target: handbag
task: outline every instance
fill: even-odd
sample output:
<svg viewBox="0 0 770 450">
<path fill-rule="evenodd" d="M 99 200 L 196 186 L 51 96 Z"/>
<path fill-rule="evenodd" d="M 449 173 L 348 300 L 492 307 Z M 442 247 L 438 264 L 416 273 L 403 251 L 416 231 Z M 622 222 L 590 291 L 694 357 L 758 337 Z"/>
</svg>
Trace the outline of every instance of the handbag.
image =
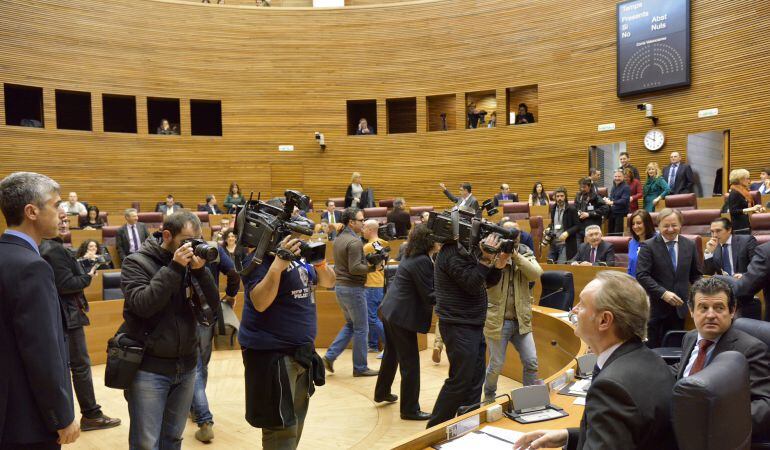
<svg viewBox="0 0 770 450">
<path fill-rule="evenodd" d="M 105 386 L 117 389 L 127 389 L 131 384 L 141 364 L 145 347 L 141 342 L 131 339 L 124 333 L 119 332 L 109 340 L 107 350 L 107 359 L 105 371 Z"/>
</svg>

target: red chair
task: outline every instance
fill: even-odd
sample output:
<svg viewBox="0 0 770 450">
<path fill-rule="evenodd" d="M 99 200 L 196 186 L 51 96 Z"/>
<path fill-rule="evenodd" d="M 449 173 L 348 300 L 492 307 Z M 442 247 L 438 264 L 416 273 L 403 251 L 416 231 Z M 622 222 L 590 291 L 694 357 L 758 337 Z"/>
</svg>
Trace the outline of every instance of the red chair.
<svg viewBox="0 0 770 450">
<path fill-rule="evenodd" d="M 372 219 L 376 220 L 380 223 L 387 223 L 387 207 L 374 207 L 372 208 L 364 208 L 363 211 L 365 219 Z"/>
<path fill-rule="evenodd" d="M 681 232 L 682 234 L 701 235 L 703 236 L 710 235 L 710 223 L 721 216 L 719 209 L 705 209 L 699 210 L 695 209 L 682 211 L 683 221 Z"/>
<path fill-rule="evenodd" d="M 137 210 L 137 212 L 140 212 L 140 203 L 139 201 L 135 201 L 131 203 L 131 208 L 133 208 Z"/>
<path fill-rule="evenodd" d="M 159 212 L 139 212 L 138 215 L 138 220 L 143 223 L 152 228 L 160 227 L 163 222 L 163 214 Z"/>
<path fill-rule="evenodd" d="M 631 238 L 628 236 L 605 236 L 601 239 L 606 242 L 612 244 L 614 249 L 615 253 L 616 266 L 621 267 L 628 267 L 628 255 L 629 243 Z"/>
<path fill-rule="evenodd" d="M 378 206 L 381 207 L 385 207 L 392 210 L 395 199 L 391 198 L 389 199 L 378 200 Z"/>
<path fill-rule="evenodd" d="M 510 203 L 507 203 L 502 206 L 502 212 L 503 216 L 507 216 L 514 221 L 529 218 L 530 210 L 528 202 L 514 202 Z"/>
<path fill-rule="evenodd" d="M 770 242 L 770 234 L 762 234 L 760 235 L 756 235 L 755 237 L 759 246 L 765 243 Z"/>
<path fill-rule="evenodd" d="M 102 244 L 106 246 L 111 245 L 116 245 L 116 235 L 118 230 L 121 226 L 104 226 L 102 229 Z"/>
<path fill-rule="evenodd" d="M 409 206 L 409 211 L 412 223 L 416 222 L 419 219 L 423 212 L 430 212 L 434 211 L 434 206 Z"/>
<path fill-rule="evenodd" d="M 686 194 L 669 195 L 665 197 L 665 204 L 667 208 L 675 208 L 683 211 L 697 209 L 697 199 L 695 193 L 690 193 Z"/>
<path fill-rule="evenodd" d="M 204 211 L 195 211 L 194 214 L 200 219 L 201 223 L 208 223 L 209 221 L 208 213 Z"/>
<path fill-rule="evenodd" d="M 703 238 L 699 235 L 685 234 L 683 233 L 679 236 L 689 239 L 695 243 L 696 253 L 699 262 L 702 267 L 703 261 L 703 247 L 702 240 Z"/>
<path fill-rule="evenodd" d="M 530 229 L 530 233 L 533 239 L 533 243 L 535 247 L 534 251 L 536 258 L 540 259 L 540 244 L 542 240 L 544 229 L 543 220 L 543 216 L 529 216 Z"/>
<path fill-rule="evenodd" d="M 751 215 L 750 219 L 752 234 L 756 236 L 763 235 L 770 235 L 770 213 L 758 213 Z"/>
<path fill-rule="evenodd" d="M 334 198 L 328 198 L 327 202 L 330 201 L 334 201 L 335 203 L 335 209 L 338 210 L 343 210 L 344 208 L 345 202 L 345 198 L 343 197 L 336 197 Z M 324 204 L 324 209 L 325 211 L 326 204 Z"/>
</svg>

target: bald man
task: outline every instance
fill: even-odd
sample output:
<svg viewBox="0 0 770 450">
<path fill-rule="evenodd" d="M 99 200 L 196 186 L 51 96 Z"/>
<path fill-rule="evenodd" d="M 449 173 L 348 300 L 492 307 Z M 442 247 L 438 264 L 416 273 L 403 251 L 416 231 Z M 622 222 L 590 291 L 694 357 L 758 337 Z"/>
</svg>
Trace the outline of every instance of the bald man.
<svg viewBox="0 0 770 450">
<path fill-rule="evenodd" d="M 671 164 L 665 167 L 663 171 L 663 179 L 668 183 L 670 190 L 669 195 L 693 193 L 694 178 L 692 168 L 687 164 L 683 163 L 679 152 L 674 151 L 670 155 Z"/>
<path fill-rule="evenodd" d="M 368 349 L 369 353 L 379 353 L 378 358 L 382 359 L 382 354 L 379 349 L 380 342 L 384 350 L 385 340 L 385 334 L 383 325 L 378 315 L 378 310 L 384 296 L 384 268 L 379 266 L 376 270 L 368 273 L 365 285 L 365 295 L 367 306 L 369 330 L 368 341 Z M 370 219 L 364 222 L 362 234 L 367 243 L 364 246 L 364 254 L 367 255 L 375 252 L 375 246 L 388 247 L 388 243 L 378 237 L 379 224 L 376 220 Z"/>
</svg>

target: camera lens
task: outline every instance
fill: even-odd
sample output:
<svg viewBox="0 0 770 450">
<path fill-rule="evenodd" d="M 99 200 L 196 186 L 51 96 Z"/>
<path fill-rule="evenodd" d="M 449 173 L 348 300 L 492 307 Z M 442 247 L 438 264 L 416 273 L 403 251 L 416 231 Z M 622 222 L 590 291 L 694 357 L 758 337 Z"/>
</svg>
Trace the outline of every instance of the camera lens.
<svg viewBox="0 0 770 450">
<path fill-rule="evenodd" d="M 194 255 L 200 258 L 204 259 L 208 262 L 211 262 L 217 259 L 218 255 L 218 250 L 215 248 L 205 243 L 200 243 L 194 247 Z"/>
</svg>

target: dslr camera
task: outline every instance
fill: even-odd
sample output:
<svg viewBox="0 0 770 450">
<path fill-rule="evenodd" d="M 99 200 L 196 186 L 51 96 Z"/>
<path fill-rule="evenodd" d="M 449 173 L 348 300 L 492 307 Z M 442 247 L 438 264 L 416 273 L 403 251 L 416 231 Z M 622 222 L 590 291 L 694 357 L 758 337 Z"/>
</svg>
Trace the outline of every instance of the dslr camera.
<svg viewBox="0 0 770 450">
<path fill-rule="evenodd" d="M 390 246 L 384 246 L 377 241 L 374 241 L 372 244 L 374 252 L 370 253 L 365 256 L 367 263 L 372 266 L 375 266 L 383 262 L 387 262 L 389 258 Z"/>
<path fill-rule="evenodd" d="M 314 230 L 307 221 L 292 217 L 295 206 L 302 210 L 308 210 L 311 198 L 295 190 L 285 190 L 285 201 L 282 207 L 259 200 L 252 200 L 254 194 L 237 214 L 235 226 L 238 242 L 242 246 L 255 249 L 250 265 L 245 268 L 241 275 L 247 275 L 263 261 L 265 254 L 270 253 L 280 254 L 279 243 L 293 232 L 312 237 Z M 325 259 L 326 244 L 322 242 L 308 242 L 302 241 L 299 257 L 290 256 L 295 260 L 303 258 L 312 265 Z"/>
<path fill-rule="evenodd" d="M 189 238 L 182 241 L 181 244 L 182 245 L 190 243 L 193 250 L 194 255 L 204 260 L 208 263 L 215 261 L 219 256 L 217 248 L 210 245 L 205 241 L 201 239 L 193 238 Z"/>
</svg>

